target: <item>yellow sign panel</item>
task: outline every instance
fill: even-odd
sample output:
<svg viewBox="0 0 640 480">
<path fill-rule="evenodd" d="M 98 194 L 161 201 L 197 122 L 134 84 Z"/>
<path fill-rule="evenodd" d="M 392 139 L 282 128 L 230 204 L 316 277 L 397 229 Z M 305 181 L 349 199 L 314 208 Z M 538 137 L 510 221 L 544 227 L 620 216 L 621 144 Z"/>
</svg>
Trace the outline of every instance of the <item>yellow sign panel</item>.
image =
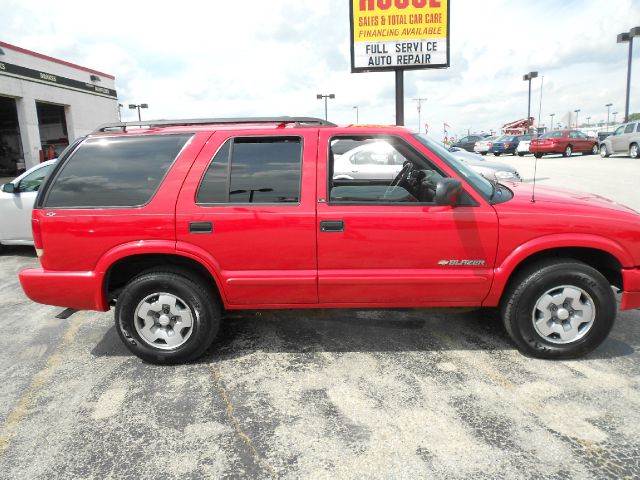
<svg viewBox="0 0 640 480">
<path fill-rule="evenodd" d="M 350 0 L 351 14 L 351 56 L 353 72 L 385 70 L 432 68 L 443 68 L 449 66 L 449 0 Z"/>
</svg>

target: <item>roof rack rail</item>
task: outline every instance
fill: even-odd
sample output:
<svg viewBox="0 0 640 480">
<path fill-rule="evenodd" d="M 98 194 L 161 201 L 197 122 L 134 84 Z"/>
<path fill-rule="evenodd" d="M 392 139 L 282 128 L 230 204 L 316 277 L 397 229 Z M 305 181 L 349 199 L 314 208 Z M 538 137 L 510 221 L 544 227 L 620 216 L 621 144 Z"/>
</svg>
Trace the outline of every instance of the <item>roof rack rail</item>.
<svg viewBox="0 0 640 480">
<path fill-rule="evenodd" d="M 105 124 L 100 126 L 93 131 L 92 134 L 107 132 L 107 131 L 119 129 L 126 133 L 128 127 L 150 127 L 183 126 L 218 124 L 218 125 L 227 124 L 277 123 L 284 124 L 295 123 L 297 127 L 308 126 L 318 126 L 335 127 L 336 125 L 323 119 L 312 117 L 297 117 L 281 116 L 279 117 L 255 117 L 221 118 L 188 119 L 178 120 L 156 120 L 132 122 L 121 122 Z"/>
</svg>

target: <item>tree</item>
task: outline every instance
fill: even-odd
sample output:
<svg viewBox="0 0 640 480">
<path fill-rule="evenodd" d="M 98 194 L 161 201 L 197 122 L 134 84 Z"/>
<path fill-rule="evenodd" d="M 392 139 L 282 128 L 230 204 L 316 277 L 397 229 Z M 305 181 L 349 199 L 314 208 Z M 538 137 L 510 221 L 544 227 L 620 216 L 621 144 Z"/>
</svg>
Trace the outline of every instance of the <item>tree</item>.
<svg viewBox="0 0 640 480">
<path fill-rule="evenodd" d="M 640 120 L 640 113 L 634 113 L 629 115 L 629 121 L 635 121 Z"/>
</svg>

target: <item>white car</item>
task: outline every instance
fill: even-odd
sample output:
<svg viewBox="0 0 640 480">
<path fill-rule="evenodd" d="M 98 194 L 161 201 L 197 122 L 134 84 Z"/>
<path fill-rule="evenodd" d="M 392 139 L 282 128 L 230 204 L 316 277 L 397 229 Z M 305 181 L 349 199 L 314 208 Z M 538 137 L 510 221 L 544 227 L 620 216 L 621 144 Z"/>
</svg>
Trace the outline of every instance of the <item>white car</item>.
<svg viewBox="0 0 640 480">
<path fill-rule="evenodd" d="M 36 165 L 10 182 L 0 186 L 0 223 L 0 251 L 4 245 L 33 245 L 31 221 L 32 211 L 39 187 L 48 174 L 56 159 Z"/>
<path fill-rule="evenodd" d="M 518 144 L 516 151 L 518 156 L 523 156 L 526 154 L 530 153 L 529 149 L 531 140 L 521 140 Z"/>
<path fill-rule="evenodd" d="M 486 155 L 489 151 L 491 147 L 493 142 L 499 138 L 499 136 L 492 136 L 483 139 L 475 143 L 474 148 L 474 152 L 482 155 Z"/>
</svg>

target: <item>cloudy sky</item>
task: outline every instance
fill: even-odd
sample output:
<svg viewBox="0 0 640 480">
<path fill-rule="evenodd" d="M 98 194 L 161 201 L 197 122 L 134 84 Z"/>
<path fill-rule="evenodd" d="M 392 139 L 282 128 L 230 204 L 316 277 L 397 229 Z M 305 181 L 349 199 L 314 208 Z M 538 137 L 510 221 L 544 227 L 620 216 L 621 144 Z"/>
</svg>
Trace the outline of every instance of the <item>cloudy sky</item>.
<svg viewBox="0 0 640 480">
<path fill-rule="evenodd" d="M 329 119 L 338 123 L 355 123 L 354 105 L 359 105 L 360 123 L 395 123 L 394 73 L 350 73 L 348 0 L 243 0 L 123 2 L 4 0 L 0 22 L 0 40 L 115 75 L 120 102 L 149 103 L 147 118 L 180 118 L 267 115 L 324 115 L 324 104 L 315 98 L 317 93 L 335 93 L 336 99 L 330 101 Z M 536 1 L 492 0 L 451 0 L 451 68 L 444 70 L 419 70 L 405 73 L 406 124 L 417 130 L 417 110 L 412 98 L 426 96 L 422 119 L 430 124 L 430 134 L 441 135 L 443 121 L 456 133 L 496 129 L 506 122 L 527 116 L 527 86 L 522 74 L 535 69 L 544 77 L 541 124 L 549 123 L 549 113 L 556 113 L 556 121 L 579 107 L 581 120 L 591 116 L 591 122 L 606 119 L 606 103 L 612 102 L 620 120 L 625 101 L 627 45 L 616 44 L 616 34 L 640 24 L 640 0 L 540 0 Z M 640 38 L 634 51 L 635 73 L 631 95 L 631 113 L 640 111 Z M 533 82 L 532 113 L 538 116 L 541 78 Z M 136 112 L 125 110 L 123 119 L 134 119 Z"/>
</svg>

